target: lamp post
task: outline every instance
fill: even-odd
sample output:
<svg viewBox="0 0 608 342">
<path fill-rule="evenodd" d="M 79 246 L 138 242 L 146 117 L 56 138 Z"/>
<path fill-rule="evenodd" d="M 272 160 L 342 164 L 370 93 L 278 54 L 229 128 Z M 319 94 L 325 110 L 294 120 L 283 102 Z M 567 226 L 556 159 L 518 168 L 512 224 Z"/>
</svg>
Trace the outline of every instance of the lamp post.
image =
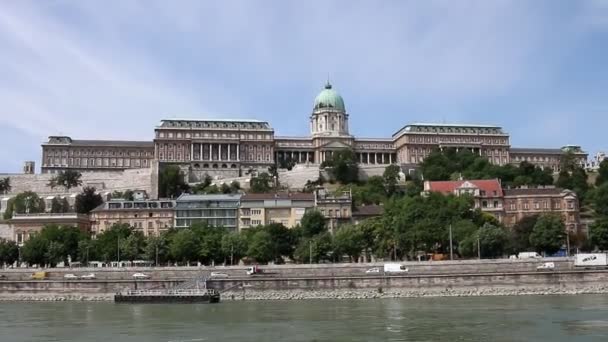
<svg viewBox="0 0 608 342">
<path fill-rule="evenodd" d="M 117 267 L 120 267 L 120 235 L 117 239 Z"/>
<path fill-rule="evenodd" d="M 452 226 L 450 223 L 449 228 L 449 235 L 450 253 L 450 260 L 453 260 L 453 249 L 452 232 Z"/>
<path fill-rule="evenodd" d="M 481 259 L 480 246 L 480 239 L 478 236 L 477 241 L 478 257 L 478 259 Z"/>
<path fill-rule="evenodd" d="M 312 264 L 312 240 L 310 240 L 309 243 L 309 264 Z"/>
<path fill-rule="evenodd" d="M 158 244 L 156 244 L 155 249 L 155 266 L 158 267 L 159 252 L 158 251 Z"/>
</svg>

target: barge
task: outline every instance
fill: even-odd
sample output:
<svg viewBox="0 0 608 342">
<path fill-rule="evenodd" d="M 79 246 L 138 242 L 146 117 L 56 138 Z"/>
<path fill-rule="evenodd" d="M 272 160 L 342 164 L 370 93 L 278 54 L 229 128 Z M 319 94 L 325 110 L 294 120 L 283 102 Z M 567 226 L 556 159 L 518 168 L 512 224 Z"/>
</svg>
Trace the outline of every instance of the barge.
<svg viewBox="0 0 608 342">
<path fill-rule="evenodd" d="M 167 290 L 129 290 L 116 293 L 114 299 L 115 303 L 219 303 L 220 299 L 220 292 L 214 289 L 169 289 Z"/>
</svg>

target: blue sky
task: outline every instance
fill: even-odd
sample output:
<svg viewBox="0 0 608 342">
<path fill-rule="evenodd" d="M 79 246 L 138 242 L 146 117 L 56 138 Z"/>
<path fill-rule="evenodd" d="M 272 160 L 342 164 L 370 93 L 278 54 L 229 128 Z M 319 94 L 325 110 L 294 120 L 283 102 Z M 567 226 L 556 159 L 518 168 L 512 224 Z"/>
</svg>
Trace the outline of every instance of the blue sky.
<svg viewBox="0 0 608 342">
<path fill-rule="evenodd" d="M 163 118 L 255 118 L 269 121 L 278 135 L 307 135 L 312 102 L 329 75 L 335 89 L 343 95 L 350 116 L 351 133 L 361 137 L 388 137 L 404 124 L 418 122 L 501 124 L 511 135 L 512 146 L 553 147 L 577 143 L 590 152 L 608 150 L 605 132 L 608 125 L 608 1 L 451 1 L 271 1 L 137 1 L 47 0 L 43 1 L 0 1 L 0 172 L 19 172 L 23 160 L 40 161 L 40 144 L 49 135 L 63 134 L 85 139 L 152 139 L 154 126 Z"/>
</svg>

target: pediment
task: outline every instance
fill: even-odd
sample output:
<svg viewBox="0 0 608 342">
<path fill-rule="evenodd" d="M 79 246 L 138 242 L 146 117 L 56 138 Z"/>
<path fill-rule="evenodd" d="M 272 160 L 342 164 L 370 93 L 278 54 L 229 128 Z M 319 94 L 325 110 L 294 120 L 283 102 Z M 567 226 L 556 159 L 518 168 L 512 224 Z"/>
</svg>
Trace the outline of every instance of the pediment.
<svg viewBox="0 0 608 342">
<path fill-rule="evenodd" d="M 463 182 L 458 188 L 461 189 L 467 189 L 476 188 L 478 187 L 474 184 L 468 181 Z"/>
<path fill-rule="evenodd" d="M 338 149 L 351 148 L 351 146 L 342 142 L 338 141 L 331 141 L 319 147 L 326 149 Z"/>
</svg>

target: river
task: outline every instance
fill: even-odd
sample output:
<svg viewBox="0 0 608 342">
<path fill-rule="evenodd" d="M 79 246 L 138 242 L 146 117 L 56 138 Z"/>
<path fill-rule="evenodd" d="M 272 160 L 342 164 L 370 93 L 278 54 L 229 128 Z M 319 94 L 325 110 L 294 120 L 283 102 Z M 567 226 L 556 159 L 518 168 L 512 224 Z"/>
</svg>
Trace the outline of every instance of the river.
<svg viewBox="0 0 608 342">
<path fill-rule="evenodd" d="M 0 342 L 61 341 L 148 342 L 163 341 L 420 341 L 608 341 L 608 296 L 598 295 L 570 296 L 473 297 L 363 300 L 252 301 L 194 305 L 186 304 L 149 304 L 137 305 L 91 302 L 0 302 Z"/>
</svg>

